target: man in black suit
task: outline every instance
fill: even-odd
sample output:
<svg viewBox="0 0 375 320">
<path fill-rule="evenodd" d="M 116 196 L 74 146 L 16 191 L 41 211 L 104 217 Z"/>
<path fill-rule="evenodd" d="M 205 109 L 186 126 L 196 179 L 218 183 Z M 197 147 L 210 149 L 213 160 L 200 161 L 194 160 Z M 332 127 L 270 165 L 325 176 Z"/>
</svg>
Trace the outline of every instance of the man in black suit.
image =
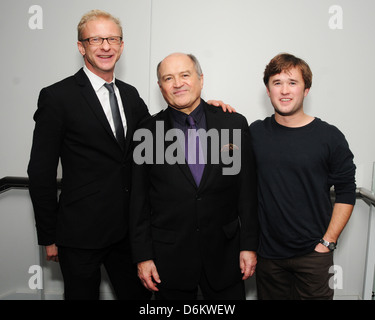
<svg viewBox="0 0 375 320">
<path fill-rule="evenodd" d="M 135 136 L 141 141 L 134 149 L 133 185 L 130 214 L 131 222 L 130 233 L 134 259 L 138 266 L 138 275 L 145 287 L 154 292 L 156 299 L 195 299 L 199 285 L 205 299 L 245 299 L 244 280 L 253 275 L 256 264 L 256 251 L 258 243 L 258 229 L 255 163 L 246 119 L 238 113 L 225 113 L 220 109 L 209 106 L 200 98 L 203 85 L 203 76 L 198 60 L 192 55 L 176 53 L 165 58 L 158 66 L 159 87 L 169 107 L 150 119 L 146 120 Z M 200 176 L 195 177 L 195 169 L 189 167 L 190 161 L 185 161 L 185 155 L 195 152 L 188 150 L 184 153 L 185 139 L 184 131 L 188 135 L 198 133 L 200 137 L 194 147 L 200 146 L 204 161 L 191 161 L 196 163 L 203 162 L 203 168 L 199 168 Z M 158 137 L 173 136 L 173 131 L 177 140 L 167 138 L 161 143 Z M 194 120 L 190 127 L 186 122 L 191 116 Z M 196 156 L 201 152 L 196 149 Z M 211 138 L 206 138 L 204 132 Z M 161 154 L 166 156 L 161 159 Z"/>
<path fill-rule="evenodd" d="M 34 116 L 36 122 L 28 171 L 30 183 L 30 193 L 35 213 L 38 243 L 46 247 L 47 260 L 59 261 L 63 275 L 65 299 L 99 299 L 100 265 L 104 264 L 118 299 L 149 299 L 151 295 L 141 284 L 137 276 L 136 266 L 131 261 L 128 233 L 129 202 L 130 196 L 133 133 L 141 120 L 150 116 L 146 106 L 135 88 L 115 78 L 114 73 L 115 65 L 122 53 L 124 46 L 120 21 L 108 13 L 97 10 L 92 10 L 83 16 L 78 26 L 78 48 L 84 59 L 84 67 L 74 75 L 42 90 L 39 97 L 38 108 Z M 63 174 L 60 199 L 57 198 L 57 189 L 56 178 L 59 159 L 61 160 Z M 107 87 L 110 83 L 114 84 L 113 89 Z M 222 108 L 231 107 L 221 103 Z"/>
<path fill-rule="evenodd" d="M 114 78 L 114 68 L 123 50 L 122 29 L 119 21 L 106 12 L 94 10 L 83 16 L 78 27 L 78 48 L 84 59 L 84 68 L 78 71 L 75 75 L 43 89 L 40 93 L 37 110 L 34 116 L 36 122 L 28 171 L 30 183 L 30 193 L 35 213 L 38 243 L 46 247 L 47 260 L 59 260 L 64 280 L 64 289 L 65 299 L 99 299 L 100 265 L 104 264 L 118 299 L 146 299 L 151 296 L 140 284 L 136 276 L 136 267 L 131 263 L 128 236 L 128 207 L 131 182 L 131 165 L 132 161 L 131 146 L 133 133 L 141 119 L 149 116 L 148 109 L 135 88 Z M 113 82 L 125 133 L 120 139 L 116 139 L 114 120 L 110 110 L 109 91 L 102 85 Z M 56 171 L 60 158 L 63 174 L 60 199 L 57 199 Z"/>
</svg>

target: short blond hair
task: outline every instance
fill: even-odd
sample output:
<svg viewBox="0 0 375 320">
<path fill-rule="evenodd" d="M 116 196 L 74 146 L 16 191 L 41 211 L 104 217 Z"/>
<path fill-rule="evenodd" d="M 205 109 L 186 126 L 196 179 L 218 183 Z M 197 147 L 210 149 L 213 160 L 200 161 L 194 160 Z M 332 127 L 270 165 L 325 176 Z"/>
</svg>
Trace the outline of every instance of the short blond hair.
<svg viewBox="0 0 375 320">
<path fill-rule="evenodd" d="M 114 22 L 119 27 L 121 35 L 120 35 L 122 38 L 123 34 L 121 23 L 119 19 L 113 16 L 109 13 L 104 11 L 95 9 L 88 12 L 84 15 L 82 17 L 77 27 L 78 35 L 78 40 L 81 41 L 83 40 L 83 31 L 86 25 L 89 21 L 96 20 L 102 18 L 110 20 Z"/>
</svg>

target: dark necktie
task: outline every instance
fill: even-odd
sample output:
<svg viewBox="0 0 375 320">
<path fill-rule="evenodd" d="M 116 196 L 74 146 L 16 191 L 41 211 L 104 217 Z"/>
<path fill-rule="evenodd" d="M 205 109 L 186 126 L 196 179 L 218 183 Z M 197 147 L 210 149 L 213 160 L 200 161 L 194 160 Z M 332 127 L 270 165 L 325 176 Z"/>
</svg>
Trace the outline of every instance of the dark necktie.
<svg viewBox="0 0 375 320">
<path fill-rule="evenodd" d="M 109 98 L 112 115 L 113 120 L 114 122 L 116 135 L 116 139 L 117 139 L 122 148 L 124 148 L 125 144 L 125 138 L 124 129 L 122 121 L 116 96 L 114 90 L 113 83 L 105 83 L 104 86 L 108 89 L 109 93 Z"/>
<path fill-rule="evenodd" d="M 197 186 L 199 186 L 200 182 L 204 169 L 204 163 L 203 163 L 199 163 L 199 159 L 202 159 L 203 162 L 203 154 L 201 148 L 200 141 L 195 121 L 189 114 L 187 117 L 188 129 L 185 136 L 185 151 L 186 159 L 188 164 Z"/>
</svg>

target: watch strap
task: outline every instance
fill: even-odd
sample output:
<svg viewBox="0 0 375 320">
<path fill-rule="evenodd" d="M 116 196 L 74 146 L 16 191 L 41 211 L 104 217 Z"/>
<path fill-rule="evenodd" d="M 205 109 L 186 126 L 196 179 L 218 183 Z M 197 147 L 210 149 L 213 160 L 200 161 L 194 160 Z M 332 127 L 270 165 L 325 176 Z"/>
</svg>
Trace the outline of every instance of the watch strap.
<svg viewBox="0 0 375 320">
<path fill-rule="evenodd" d="M 326 247 L 332 251 L 335 249 L 336 249 L 337 244 L 334 242 L 329 242 L 325 240 L 322 237 L 319 242 Z"/>
</svg>

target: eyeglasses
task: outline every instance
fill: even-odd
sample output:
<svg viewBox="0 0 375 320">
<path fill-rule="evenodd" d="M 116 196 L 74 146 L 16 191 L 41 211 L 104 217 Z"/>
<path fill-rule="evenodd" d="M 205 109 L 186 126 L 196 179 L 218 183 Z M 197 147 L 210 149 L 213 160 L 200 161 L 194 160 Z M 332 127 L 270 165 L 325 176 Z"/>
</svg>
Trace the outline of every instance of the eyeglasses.
<svg viewBox="0 0 375 320">
<path fill-rule="evenodd" d="M 92 37 L 81 40 L 82 41 L 87 41 L 90 45 L 94 45 L 98 46 L 103 44 L 104 40 L 107 40 L 108 44 L 111 45 L 120 45 L 122 40 L 122 37 L 118 36 L 113 36 L 111 37 L 104 38 L 100 37 Z"/>
</svg>

